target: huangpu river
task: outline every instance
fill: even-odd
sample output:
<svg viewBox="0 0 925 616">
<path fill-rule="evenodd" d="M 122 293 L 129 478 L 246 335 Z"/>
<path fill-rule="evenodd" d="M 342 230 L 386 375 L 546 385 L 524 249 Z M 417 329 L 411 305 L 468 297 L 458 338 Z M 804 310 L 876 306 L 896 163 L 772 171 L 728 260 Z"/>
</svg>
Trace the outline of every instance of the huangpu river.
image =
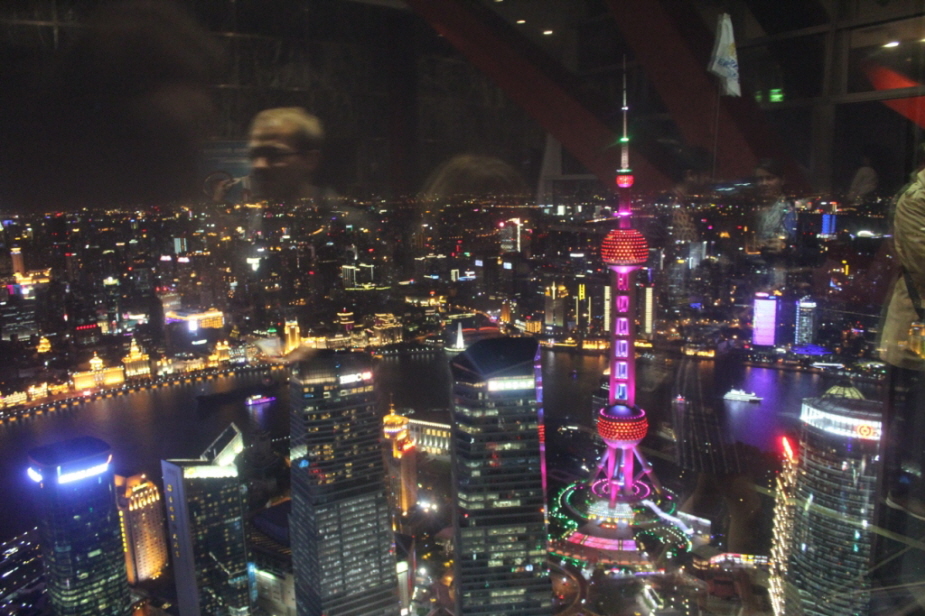
<svg viewBox="0 0 925 616">
<path fill-rule="evenodd" d="M 28 450 L 36 446 L 81 435 L 96 436 L 112 445 L 114 470 L 121 475 L 145 473 L 159 484 L 161 459 L 196 457 L 233 421 L 247 434 L 257 425 L 275 439 L 286 438 L 289 429 L 288 394 L 283 370 L 261 374 L 249 373 L 137 391 L 130 394 L 90 401 L 68 409 L 0 424 L 0 517 L 0 542 L 33 526 L 32 482 L 26 474 Z M 670 401 L 678 392 L 724 409 L 729 436 L 766 451 L 776 450 L 777 436 L 797 425 L 801 399 L 821 394 L 832 383 L 820 375 L 742 366 L 732 360 L 701 361 L 662 358 L 638 363 L 637 403 L 649 412 L 651 424 L 670 421 Z M 432 354 L 390 357 L 379 360 L 377 372 L 381 408 L 385 413 L 390 403 L 403 412 L 414 409 L 413 417 L 448 422 L 450 375 L 446 355 Z M 591 396 L 598 387 L 606 362 L 604 356 L 542 351 L 545 414 L 549 421 L 566 421 L 592 426 Z M 256 407 L 246 407 L 243 396 L 202 409 L 195 396 L 257 386 L 266 375 L 280 382 L 274 402 Z M 721 395 L 733 387 L 756 393 L 764 399 L 760 404 L 723 402 Z"/>
</svg>

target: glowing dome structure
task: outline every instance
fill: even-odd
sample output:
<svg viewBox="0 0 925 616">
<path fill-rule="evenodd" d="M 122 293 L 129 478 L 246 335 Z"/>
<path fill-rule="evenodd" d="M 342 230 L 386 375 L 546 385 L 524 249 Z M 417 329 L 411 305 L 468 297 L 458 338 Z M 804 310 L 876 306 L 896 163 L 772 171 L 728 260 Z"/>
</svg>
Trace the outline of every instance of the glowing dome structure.
<svg viewBox="0 0 925 616">
<path fill-rule="evenodd" d="M 598 416 L 597 431 L 607 447 L 594 476 L 592 489 L 599 497 L 607 499 L 609 505 L 612 509 L 618 500 L 640 500 L 649 496 L 651 490 L 647 484 L 636 481 L 640 478 L 634 475 L 634 459 L 640 463 L 643 473 L 648 473 L 651 468 L 636 448 L 648 432 L 648 422 L 645 411 L 636 407 L 621 405 L 615 405 L 600 409 Z"/>
<path fill-rule="evenodd" d="M 610 266 L 642 266 L 648 258 L 648 245 L 644 236 L 636 229 L 619 228 L 610 231 L 603 241 L 601 249 L 601 255 L 604 262 Z"/>
</svg>

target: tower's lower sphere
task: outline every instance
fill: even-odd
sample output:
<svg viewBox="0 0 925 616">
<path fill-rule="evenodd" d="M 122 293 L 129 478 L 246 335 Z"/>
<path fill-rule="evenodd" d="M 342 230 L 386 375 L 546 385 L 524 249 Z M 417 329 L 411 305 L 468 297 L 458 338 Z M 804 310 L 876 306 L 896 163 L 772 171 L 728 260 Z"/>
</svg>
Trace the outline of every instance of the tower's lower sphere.
<svg viewBox="0 0 925 616">
<path fill-rule="evenodd" d="M 602 439 L 610 446 L 622 448 L 638 445 L 648 432 L 648 422 L 645 411 L 635 406 L 631 407 L 623 405 L 615 405 L 602 408 L 599 412 L 597 430 Z"/>
</svg>

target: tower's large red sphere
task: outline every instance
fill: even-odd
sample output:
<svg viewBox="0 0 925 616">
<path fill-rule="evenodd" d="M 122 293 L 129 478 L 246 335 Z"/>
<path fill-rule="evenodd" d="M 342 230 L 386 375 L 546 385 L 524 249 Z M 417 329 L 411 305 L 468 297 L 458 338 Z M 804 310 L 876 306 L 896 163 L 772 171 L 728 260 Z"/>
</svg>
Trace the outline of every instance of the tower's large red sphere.
<svg viewBox="0 0 925 616">
<path fill-rule="evenodd" d="M 648 245 L 643 235 L 635 229 L 614 229 L 608 233 L 602 244 L 601 255 L 604 262 L 609 265 L 643 265 L 648 257 Z"/>
<path fill-rule="evenodd" d="M 597 430 L 602 439 L 609 444 L 619 445 L 636 445 L 646 436 L 648 429 L 648 423 L 645 411 L 636 407 L 630 407 L 622 405 L 602 408 L 598 416 Z"/>
</svg>

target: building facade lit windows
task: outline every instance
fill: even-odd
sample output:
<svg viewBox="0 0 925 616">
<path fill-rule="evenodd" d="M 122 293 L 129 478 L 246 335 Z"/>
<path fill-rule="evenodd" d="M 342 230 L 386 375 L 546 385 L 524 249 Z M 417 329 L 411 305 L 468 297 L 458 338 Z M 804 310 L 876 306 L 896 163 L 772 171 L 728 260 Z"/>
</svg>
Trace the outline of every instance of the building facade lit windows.
<svg viewBox="0 0 925 616">
<path fill-rule="evenodd" d="M 340 353 L 330 350 L 319 350 L 307 359 L 294 364 L 290 372 L 292 505 L 290 524 L 298 616 L 398 616 L 400 609 L 392 529 L 384 479 L 385 475 L 381 447 L 382 418 L 378 411 L 371 358 L 361 353 Z"/>
<path fill-rule="evenodd" d="M 817 304 L 807 295 L 796 302 L 795 344 L 800 345 L 807 345 L 812 344 L 815 340 L 816 318 L 816 312 Z"/>
<path fill-rule="evenodd" d="M 870 598 L 870 561 L 878 466 L 878 454 L 882 417 L 882 403 L 864 399 L 858 390 L 850 387 L 833 387 L 820 397 L 804 400 L 801 412 L 801 432 L 798 447 L 784 445 L 786 461 L 775 516 L 772 554 L 776 557 L 771 579 L 772 601 L 777 616 L 799 613 L 815 616 L 837 616 L 868 613 Z"/>
<path fill-rule="evenodd" d="M 128 582 L 133 585 L 160 577 L 168 562 L 168 555 L 165 528 L 164 506 L 157 486 L 143 475 L 136 475 L 131 477 L 116 476 L 117 502 L 124 546 Z"/>
<path fill-rule="evenodd" d="M 240 482 L 234 460 L 243 450 L 243 438 L 239 429 L 232 423 L 198 459 L 162 461 L 170 550 L 180 613 L 186 616 L 247 616 L 250 612 L 250 593 L 244 523 L 245 505 L 243 487 Z"/>
<path fill-rule="evenodd" d="M 129 613 L 130 601 L 116 501 L 111 448 L 100 439 L 84 436 L 33 449 L 29 454 L 28 476 L 35 481 L 39 532 L 48 594 L 53 613 L 57 616 L 125 616 Z"/>
<path fill-rule="evenodd" d="M 543 457 L 541 446 L 542 414 L 542 391 L 537 342 L 529 338 L 496 338 L 479 341 L 450 362 L 453 378 L 452 467 L 455 508 L 456 549 L 455 574 L 457 616 L 486 616 L 498 614 L 547 615 L 552 613 L 551 583 L 546 565 L 547 543 Z"/>
</svg>

